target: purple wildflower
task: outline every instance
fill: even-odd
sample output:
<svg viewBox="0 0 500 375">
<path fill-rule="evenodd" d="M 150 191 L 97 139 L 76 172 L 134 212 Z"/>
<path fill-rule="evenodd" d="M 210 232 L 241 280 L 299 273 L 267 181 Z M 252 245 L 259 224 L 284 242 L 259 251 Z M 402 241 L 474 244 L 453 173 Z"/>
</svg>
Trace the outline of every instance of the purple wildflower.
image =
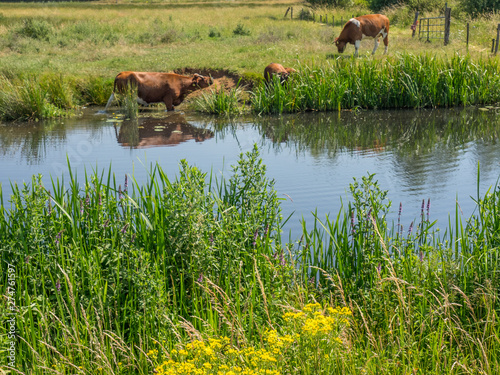
<svg viewBox="0 0 500 375">
<path fill-rule="evenodd" d="M 280 260 L 280 264 L 281 266 L 285 266 L 286 265 L 286 261 L 283 254 L 283 251 L 281 251 L 279 256 Z"/>
<path fill-rule="evenodd" d="M 99 206 L 103 205 L 102 204 L 102 197 L 100 191 L 98 195 L 99 201 Z"/>
<path fill-rule="evenodd" d="M 412 231 L 413 227 L 413 221 L 412 221 L 409 228 L 408 233 L 408 235 L 410 235 Z"/>
<path fill-rule="evenodd" d="M 57 280 L 56 285 L 57 292 L 61 292 L 61 285 L 59 280 Z"/>
<path fill-rule="evenodd" d="M 427 213 L 427 222 L 429 222 L 430 216 L 430 199 L 429 197 L 427 204 L 427 209 L 426 207 Z"/>
<path fill-rule="evenodd" d="M 378 274 L 379 273 L 381 272 L 381 268 L 382 268 L 381 264 L 379 263 L 377 267 Z"/>
<path fill-rule="evenodd" d="M 199 278 L 197 280 L 198 283 L 202 283 L 204 278 L 204 277 L 203 273 L 200 273 Z"/>
<path fill-rule="evenodd" d="M 90 198 L 88 192 L 86 195 L 85 204 L 88 208 L 90 205 Z"/>
<path fill-rule="evenodd" d="M 419 254 L 419 258 L 420 262 L 424 262 L 423 261 L 424 256 L 422 251 L 420 248 Z"/>
<path fill-rule="evenodd" d="M 30 256 L 26 256 L 25 261 L 26 264 L 28 264 L 31 257 Z"/>
<path fill-rule="evenodd" d="M 397 226 L 401 232 L 402 235 L 402 227 L 400 223 L 401 222 L 402 206 L 402 202 L 400 202 L 400 204 L 398 214 L 398 222 Z"/>
<path fill-rule="evenodd" d="M 58 246 L 60 241 L 59 241 L 61 238 L 63 230 L 61 230 L 56 236 L 55 241 L 55 245 Z"/>
<path fill-rule="evenodd" d="M 128 228 L 129 224 L 127 222 L 121 230 L 122 233 L 125 234 Z"/>
<path fill-rule="evenodd" d="M 122 190 L 121 189 L 121 185 L 119 185 L 119 200 L 121 201 L 123 198 Z"/>
<path fill-rule="evenodd" d="M 423 222 L 424 219 L 424 211 L 425 203 L 425 199 L 422 200 L 421 211 L 421 216 Z"/>
<path fill-rule="evenodd" d="M 128 187 L 128 176 L 126 173 L 125 177 L 124 192 L 127 193 Z"/>
<path fill-rule="evenodd" d="M 131 239 L 132 244 L 135 240 L 136 236 L 136 235 L 137 234 L 133 233 Z"/>
<path fill-rule="evenodd" d="M 254 234 L 253 238 L 253 242 L 252 243 L 254 247 L 256 244 L 256 240 L 258 236 L 258 229 L 257 229 Z"/>
<path fill-rule="evenodd" d="M 109 223 L 110 220 L 108 218 L 103 225 L 103 229 L 104 228 L 108 227 Z"/>
<path fill-rule="evenodd" d="M 269 229 L 269 224 L 267 224 L 264 231 L 263 237 L 266 237 Z"/>
<path fill-rule="evenodd" d="M 51 215 L 52 211 L 51 202 L 50 193 L 50 189 L 48 192 L 49 197 L 48 200 L 48 215 Z"/>
</svg>

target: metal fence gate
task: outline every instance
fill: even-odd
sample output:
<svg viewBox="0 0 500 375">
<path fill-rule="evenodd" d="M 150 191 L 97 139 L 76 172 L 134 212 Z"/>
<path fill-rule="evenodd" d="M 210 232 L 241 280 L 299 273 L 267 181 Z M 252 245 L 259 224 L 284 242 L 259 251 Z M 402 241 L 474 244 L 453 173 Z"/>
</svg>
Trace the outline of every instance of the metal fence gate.
<svg viewBox="0 0 500 375">
<path fill-rule="evenodd" d="M 429 43 L 433 39 L 440 39 L 444 40 L 444 45 L 447 45 L 449 42 L 450 26 L 451 14 L 451 8 L 448 8 L 446 4 L 445 7 L 444 16 L 436 17 L 420 18 L 419 23 L 419 28 L 418 33 L 419 39 L 426 39 Z"/>
</svg>

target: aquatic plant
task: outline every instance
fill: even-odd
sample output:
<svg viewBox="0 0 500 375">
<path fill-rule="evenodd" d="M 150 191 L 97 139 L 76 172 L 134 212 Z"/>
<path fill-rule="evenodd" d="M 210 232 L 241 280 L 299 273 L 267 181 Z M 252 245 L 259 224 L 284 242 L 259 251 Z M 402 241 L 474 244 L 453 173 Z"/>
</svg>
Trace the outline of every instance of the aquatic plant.
<svg viewBox="0 0 500 375">
<path fill-rule="evenodd" d="M 319 66 L 302 66 L 285 87 L 274 85 L 270 89 L 262 84 L 255 89 L 252 98 L 252 110 L 258 113 L 276 113 L 310 111 L 339 111 L 343 109 L 364 108 L 368 109 L 387 108 L 414 108 L 462 106 L 500 102 L 500 81 L 499 76 L 500 66 L 497 60 L 481 60 L 472 61 L 471 57 L 456 55 L 450 59 L 441 59 L 426 55 L 400 54 L 383 60 L 338 59 Z"/>
<path fill-rule="evenodd" d="M 256 149 L 240 158 L 229 178 L 215 178 L 182 161 L 177 178 L 170 180 L 158 165 L 151 167 L 148 181 L 141 185 L 128 175 L 121 184 L 112 173 L 94 171 L 80 183 L 70 168 L 69 185 L 55 178 L 47 188 L 36 175 L 30 184 L 12 186 L 13 194 L 6 203 L 0 189 L 0 262 L 11 270 L 2 274 L 0 284 L 5 298 L 1 300 L 0 319 L 15 319 L 15 359 L 13 368 L 26 374 L 59 373 L 147 374 L 154 370 L 167 373 L 172 368 L 193 373 L 241 372 L 307 374 L 454 373 L 457 366 L 471 373 L 497 373 L 500 369 L 499 279 L 498 214 L 500 190 L 498 186 L 476 200 L 479 210 L 463 225 L 459 214 L 442 233 L 431 219 L 431 203 L 423 200 L 419 218 L 406 229 L 385 219 L 392 205 L 372 174 L 350 184 L 351 198 L 337 214 L 304 226 L 303 237 L 295 243 L 284 243 L 280 233 L 283 223 L 277 194 Z M 2 345 L 8 347 L 9 324 L 0 326 Z"/>
<path fill-rule="evenodd" d="M 193 106 L 197 111 L 210 114 L 224 115 L 228 116 L 241 114 L 244 110 L 244 105 L 239 103 L 242 99 L 243 90 L 240 88 L 239 83 L 233 88 L 227 89 L 223 86 L 219 88 L 215 87 L 214 88 L 204 92 L 202 94 L 195 98 Z"/>
</svg>

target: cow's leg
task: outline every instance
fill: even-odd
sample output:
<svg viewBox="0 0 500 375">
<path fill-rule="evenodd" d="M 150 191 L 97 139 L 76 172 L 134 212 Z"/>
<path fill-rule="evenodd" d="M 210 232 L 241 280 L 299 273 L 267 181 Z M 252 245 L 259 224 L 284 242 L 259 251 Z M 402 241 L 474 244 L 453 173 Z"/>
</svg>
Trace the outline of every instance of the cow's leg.
<svg viewBox="0 0 500 375">
<path fill-rule="evenodd" d="M 376 51 L 379 45 L 379 38 L 375 38 L 374 41 L 374 48 L 372 52 L 372 55 L 375 54 Z"/>
<path fill-rule="evenodd" d="M 361 41 L 360 40 L 356 40 L 355 43 L 355 50 L 354 57 L 357 57 L 358 56 L 358 52 L 360 45 Z"/>
<path fill-rule="evenodd" d="M 384 39 L 383 39 L 385 47 L 384 55 L 385 54 L 387 54 L 388 50 L 388 35 L 386 35 Z"/>
<path fill-rule="evenodd" d="M 176 110 L 174 108 L 173 101 L 171 97 L 165 97 L 163 101 L 164 102 L 166 106 L 166 110 L 168 111 L 172 111 Z"/>
</svg>

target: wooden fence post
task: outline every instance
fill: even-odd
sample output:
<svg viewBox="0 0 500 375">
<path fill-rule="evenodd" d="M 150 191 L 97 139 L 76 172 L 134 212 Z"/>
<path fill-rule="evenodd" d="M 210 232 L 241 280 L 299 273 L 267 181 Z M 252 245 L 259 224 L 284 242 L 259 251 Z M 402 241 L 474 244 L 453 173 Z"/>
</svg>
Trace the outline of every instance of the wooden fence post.
<svg viewBox="0 0 500 375">
<path fill-rule="evenodd" d="M 497 29 L 497 34 L 495 50 L 495 55 L 497 54 L 499 46 L 500 32 L 500 24 L 498 24 Z"/>
<path fill-rule="evenodd" d="M 419 12 L 417 11 L 416 10 L 415 15 L 414 22 L 411 28 L 412 28 L 413 32 L 412 30 L 412 39 L 415 35 L 416 31 L 416 24 L 417 26 Z"/>
<path fill-rule="evenodd" d="M 451 8 L 446 7 L 445 10 L 445 24 L 444 41 L 444 45 L 448 45 L 449 43 L 450 30 L 451 20 Z"/>
<path fill-rule="evenodd" d="M 492 45 L 491 52 L 493 55 L 494 51 L 495 44 L 495 40 L 493 37 L 492 41 Z"/>
<path fill-rule="evenodd" d="M 290 11 L 290 7 L 288 7 L 285 13 L 284 18 L 286 18 L 289 11 Z"/>
<path fill-rule="evenodd" d="M 469 38 L 469 33 L 470 27 L 469 22 L 467 22 L 466 35 L 466 44 L 467 50 L 468 52 Z"/>
<path fill-rule="evenodd" d="M 291 7 L 291 14 L 290 12 L 291 16 L 291 19 L 293 19 L 293 7 Z"/>
<path fill-rule="evenodd" d="M 325 15 L 325 24 L 328 24 L 328 15 Z"/>
</svg>

